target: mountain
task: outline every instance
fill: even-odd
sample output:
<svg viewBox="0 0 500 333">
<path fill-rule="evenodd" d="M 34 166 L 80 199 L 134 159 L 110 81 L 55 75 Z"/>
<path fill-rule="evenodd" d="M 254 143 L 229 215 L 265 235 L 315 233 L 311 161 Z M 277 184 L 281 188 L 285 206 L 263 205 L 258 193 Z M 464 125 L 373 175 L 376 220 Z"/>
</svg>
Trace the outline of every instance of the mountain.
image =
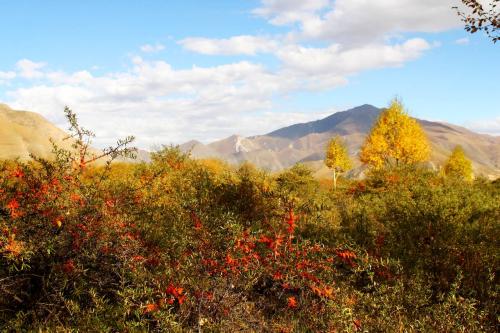
<svg viewBox="0 0 500 333">
<path fill-rule="evenodd" d="M 335 113 L 325 118 L 319 120 L 288 126 L 266 134 L 247 138 L 235 135 L 206 145 L 199 142 L 191 146 L 196 147 L 190 151 L 194 158 L 218 157 L 232 163 L 238 163 L 248 161 L 258 166 L 271 171 L 277 171 L 291 166 L 297 163 L 304 163 L 314 169 L 317 176 L 330 176 L 329 170 L 322 163 L 325 147 L 329 139 L 334 135 L 339 135 L 344 138 L 348 149 L 355 163 L 355 168 L 352 173 L 359 174 L 362 170 L 357 156 L 364 140 L 382 110 L 371 105 L 366 104 L 349 110 Z M 493 178 L 500 177 L 500 137 L 475 133 L 462 127 L 444 123 L 418 120 L 429 138 L 432 148 L 430 165 L 436 168 L 443 164 L 453 148 L 457 145 L 461 145 L 468 156 L 473 162 L 474 172 Z M 185 143 L 180 149 L 188 151 Z"/>
<path fill-rule="evenodd" d="M 30 158 L 30 153 L 40 157 L 47 158 L 51 155 L 52 146 L 48 138 L 52 138 L 64 148 L 70 148 L 71 143 L 67 141 L 63 141 L 67 134 L 52 124 L 40 115 L 34 112 L 22 111 L 15 111 L 4 104 L 0 104 L 0 159 L 11 159 L 18 158 L 22 160 L 26 160 Z"/>
<path fill-rule="evenodd" d="M 360 132 L 368 132 L 370 129 L 372 124 L 378 117 L 380 110 L 374 106 L 366 104 L 346 111 L 337 112 L 323 119 L 289 126 L 279 129 L 267 134 L 267 136 L 287 138 L 290 139 L 297 139 L 313 133 L 335 132 L 340 135 L 345 134 L 346 135 L 355 131 Z"/>
<path fill-rule="evenodd" d="M 71 150 L 73 141 L 67 138 L 68 134 L 51 123 L 46 119 L 37 113 L 26 111 L 17 111 L 4 104 L 0 104 L 0 160 L 13 159 L 17 158 L 23 161 L 29 160 L 31 155 L 43 158 L 50 158 L 53 156 L 51 139 L 60 147 L 66 149 Z M 139 150 L 137 154 L 137 160 L 142 161 L 149 161 L 149 152 Z M 96 149 L 91 149 L 90 153 L 98 154 L 100 151 Z M 126 158 L 125 161 L 131 161 Z"/>
<path fill-rule="evenodd" d="M 284 127 L 264 135 L 245 137 L 235 135 L 207 144 L 192 140 L 180 145 L 180 149 L 190 153 L 195 158 L 218 158 L 234 164 L 248 161 L 262 168 L 272 171 L 278 171 L 298 163 L 303 163 L 311 167 L 318 177 L 331 177 L 330 172 L 323 164 L 325 145 L 334 134 L 342 136 L 356 165 L 351 174 L 356 175 L 363 171 L 357 156 L 366 136 L 382 109 L 366 104 L 349 110 L 335 113 L 323 119 Z M 47 158 L 51 156 L 52 146 L 49 140 L 51 137 L 59 146 L 70 148 L 72 142 L 63 139 L 68 135 L 37 113 L 25 111 L 16 111 L 0 103 L 0 159 L 29 159 L 31 154 Z M 456 145 L 461 145 L 468 157 L 472 160 L 475 173 L 494 178 L 500 177 L 500 137 L 475 133 L 462 127 L 446 123 L 418 120 L 427 134 L 432 146 L 431 165 L 436 168 L 442 165 Z M 137 161 L 149 161 L 149 153 L 139 149 Z"/>
<path fill-rule="evenodd" d="M 223 156 L 219 154 L 217 150 L 211 148 L 196 140 L 192 140 L 190 141 L 185 143 L 179 146 L 180 149 L 185 152 L 190 152 L 192 156 L 196 156 L 198 158 L 210 158 L 208 157 L 222 158 Z"/>
</svg>

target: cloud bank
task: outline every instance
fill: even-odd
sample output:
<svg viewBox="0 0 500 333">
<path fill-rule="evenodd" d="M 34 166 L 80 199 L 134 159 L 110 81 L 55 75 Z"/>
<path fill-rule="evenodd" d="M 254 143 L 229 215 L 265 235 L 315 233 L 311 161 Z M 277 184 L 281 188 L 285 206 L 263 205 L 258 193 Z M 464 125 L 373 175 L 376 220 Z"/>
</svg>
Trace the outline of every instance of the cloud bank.
<svg viewBox="0 0 500 333">
<path fill-rule="evenodd" d="M 165 59 L 147 60 L 134 55 L 124 70 L 96 75 L 85 69 L 71 73 L 49 69 L 48 64 L 27 59 L 19 60 L 14 68 L 0 71 L 0 85 L 23 79 L 22 88 L 7 89 L 8 103 L 17 108 L 37 111 L 63 127 L 62 110 L 65 105 L 72 107 L 80 116 L 84 125 L 96 131 L 99 146 L 110 144 L 115 138 L 131 134 L 138 137 L 137 145 L 145 148 L 164 143 L 179 143 L 192 139 L 210 141 L 236 133 L 244 135 L 260 134 L 291 123 L 308 121 L 323 115 L 326 110 L 316 113 L 285 110 L 280 110 L 277 101 L 298 92 L 330 90 L 349 83 L 350 76 L 369 70 L 402 66 L 421 57 L 433 47 L 429 41 L 419 37 L 405 38 L 405 33 L 440 32 L 456 27 L 458 20 L 450 9 L 452 2 L 428 0 L 333 0 L 262 0 L 259 7 L 252 11 L 253 15 L 273 25 L 288 27 L 288 32 L 280 35 L 240 35 L 217 39 L 194 36 L 180 40 L 178 44 L 187 51 L 207 56 L 232 56 L 231 60 L 222 65 L 176 69 Z M 144 53 L 152 54 L 166 49 L 162 44 L 145 44 L 139 48 Z M 270 67 L 261 59 L 261 55 L 274 58 L 278 65 Z"/>
</svg>

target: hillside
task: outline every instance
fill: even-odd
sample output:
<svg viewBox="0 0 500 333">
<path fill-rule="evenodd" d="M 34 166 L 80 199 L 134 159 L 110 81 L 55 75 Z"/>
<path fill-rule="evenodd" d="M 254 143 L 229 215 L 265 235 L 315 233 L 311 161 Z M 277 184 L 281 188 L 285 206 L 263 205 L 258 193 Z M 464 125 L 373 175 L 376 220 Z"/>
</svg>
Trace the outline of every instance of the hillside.
<svg viewBox="0 0 500 333">
<path fill-rule="evenodd" d="M 193 140 L 180 145 L 181 150 L 190 152 L 194 158 L 219 158 L 234 164 L 248 161 L 262 168 L 272 171 L 278 171 L 298 163 L 303 163 L 315 170 L 317 176 L 324 177 L 331 176 L 322 162 L 325 144 L 334 135 L 343 136 L 356 167 L 351 174 L 356 175 L 362 172 L 357 156 L 361 145 L 381 110 L 373 106 L 366 104 L 349 110 L 338 112 L 320 120 L 288 126 L 263 135 L 248 137 L 243 137 L 236 135 L 208 144 Z M 64 141 L 66 133 L 35 112 L 13 110 L 4 104 L 0 105 L 0 159 L 15 159 L 27 160 L 31 154 L 45 158 L 50 157 L 52 149 L 50 138 L 63 147 L 70 148 L 70 141 Z M 443 123 L 419 120 L 431 142 L 432 147 L 431 166 L 438 168 L 457 144 L 461 145 L 468 156 L 472 159 L 475 173 L 494 178 L 500 177 L 500 137 L 475 133 L 462 127 Z M 139 149 L 138 161 L 149 161 L 149 153 Z"/>
<path fill-rule="evenodd" d="M 71 149 L 72 140 L 67 138 L 68 134 L 54 125 L 38 113 L 26 111 L 13 110 L 8 106 L 4 104 L 0 104 L 0 160 L 5 159 L 19 159 L 23 161 L 29 160 L 31 155 L 43 158 L 52 158 L 52 148 L 51 139 L 60 147 L 67 149 Z M 142 150 L 138 150 L 137 155 L 137 161 L 150 161 L 149 152 Z M 100 150 L 94 149 L 90 153 L 99 154 Z M 124 159 L 127 161 L 134 161 L 129 159 Z M 117 160 L 124 160 L 122 157 Z"/>
<path fill-rule="evenodd" d="M 196 141 L 196 145 L 189 143 L 182 145 L 181 149 L 188 151 L 193 146 L 192 155 L 196 158 L 204 158 L 208 156 L 221 157 L 229 162 L 234 163 L 249 161 L 260 167 L 273 171 L 277 171 L 291 166 L 298 162 L 306 164 L 313 168 L 318 176 L 329 176 L 328 170 L 322 164 L 326 142 L 334 135 L 339 135 L 343 137 L 357 168 L 353 170 L 354 175 L 362 172 L 357 157 L 360 148 L 367 134 L 380 113 L 381 109 L 366 104 L 349 110 L 335 113 L 323 119 L 301 124 L 296 124 L 276 130 L 268 134 L 246 138 L 235 135 L 206 145 Z M 462 127 L 443 123 L 419 120 L 422 126 L 431 142 L 432 147 L 431 166 L 438 168 L 443 163 L 457 143 L 462 146 L 468 156 L 472 159 L 475 173 L 484 175 L 491 178 L 500 177 L 500 137 L 475 133 Z"/>
<path fill-rule="evenodd" d="M 11 159 L 18 158 L 22 160 L 26 160 L 30 158 L 30 153 L 40 157 L 47 158 L 51 155 L 52 146 L 49 140 L 51 138 L 60 145 L 67 148 L 70 148 L 70 142 L 62 140 L 68 135 L 66 133 L 54 125 L 37 113 L 25 111 L 16 111 L 4 104 L 0 104 L 0 159 Z"/>
</svg>

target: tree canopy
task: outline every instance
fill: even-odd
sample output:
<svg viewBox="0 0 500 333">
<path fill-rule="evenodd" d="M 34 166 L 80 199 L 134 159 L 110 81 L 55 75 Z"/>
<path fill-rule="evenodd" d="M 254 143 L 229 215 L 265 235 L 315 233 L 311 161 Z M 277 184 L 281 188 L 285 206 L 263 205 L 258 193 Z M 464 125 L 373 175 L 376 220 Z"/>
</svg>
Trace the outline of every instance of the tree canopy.
<svg viewBox="0 0 500 333">
<path fill-rule="evenodd" d="M 333 170 L 334 176 L 333 174 L 334 186 L 336 189 L 337 179 L 340 174 L 349 170 L 352 168 L 352 161 L 350 160 L 348 152 L 343 141 L 339 136 L 334 136 L 329 142 L 327 146 L 325 161 L 325 165 L 329 168 Z"/>
<path fill-rule="evenodd" d="M 430 145 L 426 136 L 423 130 L 416 120 L 410 117 L 399 100 L 395 99 L 387 109 L 382 112 L 368 136 L 361 149 L 360 156 L 360 160 L 364 163 L 376 169 L 379 169 L 385 166 L 397 166 L 401 164 L 407 165 L 425 161 L 429 158 L 430 152 Z"/>
<path fill-rule="evenodd" d="M 461 146 L 457 146 L 452 152 L 446 163 L 444 167 L 444 171 L 447 176 L 453 176 L 465 179 L 466 180 L 472 180 L 473 176 L 472 164 L 471 160 L 467 158 Z"/>
</svg>

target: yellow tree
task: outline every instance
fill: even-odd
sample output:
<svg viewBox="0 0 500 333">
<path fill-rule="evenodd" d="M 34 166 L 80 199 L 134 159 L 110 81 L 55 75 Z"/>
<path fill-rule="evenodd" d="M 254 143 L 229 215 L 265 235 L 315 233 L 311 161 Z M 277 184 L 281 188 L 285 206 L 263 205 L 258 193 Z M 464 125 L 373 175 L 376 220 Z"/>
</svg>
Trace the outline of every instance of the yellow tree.
<svg viewBox="0 0 500 333">
<path fill-rule="evenodd" d="M 365 141 L 361 149 L 360 155 L 360 159 L 363 163 L 378 169 L 384 166 L 399 165 L 409 165 L 428 160 L 430 153 L 430 146 L 427 138 L 423 130 L 415 119 L 410 117 L 399 100 L 396 99 L 391 102 L 390 106 L 379 115 L 379 117 Z"/>
<path fill-rule="evenodd" d="M 456 146 L 445 164 L 444 169 L 444 173 L 448 176 L 452 176 L 462 178 L 469 181 L 473 179 L 472 163 L 470 159 L 467 158 L 461 146 Z"/>
<path fill-rule="evenodd" d="M 349 157 L 348 152 L 345 146 L 343 140 L 338 136 L 334 136 L 329 142 L 327 146 L 325 161 L 325 165 L 333 170 L 333 174 L 334 188 L 337 189 L 337 180 L 340 174 L 344 173 L 352 168 L 352 163 Z"/>
</svg>

